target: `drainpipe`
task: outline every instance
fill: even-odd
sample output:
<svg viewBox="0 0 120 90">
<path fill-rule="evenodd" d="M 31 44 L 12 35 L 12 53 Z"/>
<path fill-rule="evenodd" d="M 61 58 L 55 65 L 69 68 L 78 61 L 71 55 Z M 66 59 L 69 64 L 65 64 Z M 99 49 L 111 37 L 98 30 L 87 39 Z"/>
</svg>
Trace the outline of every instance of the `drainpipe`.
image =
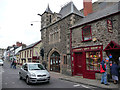
<svg viewBox="0 0 120 90">
<path fill-rule="evenodd" d="M 72 53 L 72 29 L 70 27 L 70 52 L 71 56 L 70 54 L 71 58 L 71 67 L 72 77 L 73 75 L 73 71 L 72 60 L 72 56 L 73 58 Z"/>
</svg>

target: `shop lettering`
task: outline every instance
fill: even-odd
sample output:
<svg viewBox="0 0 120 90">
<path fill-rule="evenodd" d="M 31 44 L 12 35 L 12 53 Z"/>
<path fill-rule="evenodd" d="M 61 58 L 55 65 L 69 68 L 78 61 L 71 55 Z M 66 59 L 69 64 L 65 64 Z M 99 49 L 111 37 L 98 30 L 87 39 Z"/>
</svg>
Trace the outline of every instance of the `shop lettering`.
<svg viewBox="0 0 120 90">
<path fill-rule="evenodd" d="M 81 51 L 83 49 L 81 48 L 79 49 L 72 50 L 75 51 Z"/>
<path fill-rule="evenodd" d="M 91 47 L 91 49 L 98 49 L 98 47 Z"/>
<path fill-rule="evenodd" d="M 97 46 L 95 47 L 88 47 L 76 49 L 73 50 L 73 52 L 78 51 L 85 51 L 98 49 L 102 49 L 102 47 L 101 46 Z"/>
<path fill-rule="evenodd" d="M 112 29 L 112 21 L 111 20 L 107 20 L 107 27 L 109 32 L 112 33 L 113 32 Z"/>
<path fill-rule="evenodd" d="M 89 48 L 84 48 L 84 50 L 89 50 Z"/>
</svg>

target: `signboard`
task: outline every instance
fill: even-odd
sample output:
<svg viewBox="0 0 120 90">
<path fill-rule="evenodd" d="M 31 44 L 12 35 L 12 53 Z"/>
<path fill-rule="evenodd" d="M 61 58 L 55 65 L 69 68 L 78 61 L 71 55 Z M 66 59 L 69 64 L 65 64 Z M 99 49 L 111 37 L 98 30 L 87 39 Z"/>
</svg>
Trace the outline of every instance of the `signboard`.
<svg viewBox="0 0 120 90">
<path fill-rule="evenodd" d="M 103 49 L 102 46 L 90 46 L 88 47 L 82 47 L 75 49 L 73 49 L 73 52 L 80 51 L 87 51 L 98 50 L 102 50 Z"/>
<path fill-rule="evenodd" d="M 113 33 L 113 29 L 112 31 L 113 28 L 112 25 L 112 21 L 108 19 L 107 22 L 107 24 L 108 32 Z"/>
</svg>

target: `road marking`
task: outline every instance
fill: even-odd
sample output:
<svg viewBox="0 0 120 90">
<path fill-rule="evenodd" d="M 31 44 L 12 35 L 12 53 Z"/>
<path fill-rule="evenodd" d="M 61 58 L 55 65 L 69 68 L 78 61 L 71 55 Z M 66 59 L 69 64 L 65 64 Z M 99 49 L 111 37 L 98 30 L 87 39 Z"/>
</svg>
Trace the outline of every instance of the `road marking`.
<svg viewBox="0 0 120 90">
<path fill-rule="evenodd" d="M 72 86 L 76 87 L 79 87 L 81 85 L 79 84 L 77 84 Z"/>
<path fill-rule="evenodd" d="M 84 85 L 81 85 L 83 87 L 88 88 L 90 88 Z"/>
</svg>

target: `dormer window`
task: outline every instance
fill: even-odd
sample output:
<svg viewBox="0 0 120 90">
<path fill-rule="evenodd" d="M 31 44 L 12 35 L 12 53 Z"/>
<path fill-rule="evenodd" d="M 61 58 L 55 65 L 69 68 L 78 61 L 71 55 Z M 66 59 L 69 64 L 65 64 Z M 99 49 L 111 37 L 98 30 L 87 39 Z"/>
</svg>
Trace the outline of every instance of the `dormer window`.
<svg viewBox="0 0 120 90">
<path fill-rule="evenodd" d="M 82 40 L 84 41 L 88 41 L 92 40 L 92 39 L 91 26 L 86 26 L 82 28 Z"/>
</svg>

